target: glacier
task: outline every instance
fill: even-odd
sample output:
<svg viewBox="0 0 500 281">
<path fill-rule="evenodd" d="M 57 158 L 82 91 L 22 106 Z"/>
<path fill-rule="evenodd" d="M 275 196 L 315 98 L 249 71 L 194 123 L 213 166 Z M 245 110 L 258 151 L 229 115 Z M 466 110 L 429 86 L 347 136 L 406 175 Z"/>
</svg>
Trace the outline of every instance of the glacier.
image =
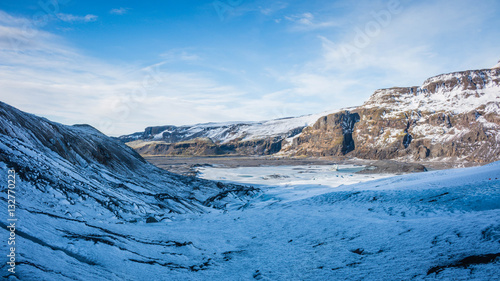
<svg viewBox="0 0 500 281">
<path fill-rule="evenodd" d="M 2 277 L 12 280 L 495 280 L 500 273 L 500 161 L 478 167 L 434 171 L 401 175 L 358 175 L 353 173 L 360 167 L 340 166 L 338 171 L 328 171 L 331 167 L 310 166 L 303 171 L 317 170 L 315 175 L 293 178 L 301 171 L 288 167 L 238 170 L 228 171 L 204 168 L 203 174 L 206 179 L 179 176 L 162 170 L 146 162 L 130 148 L 88 126 L 66 126 L 22 112 L 0 102 L 0 178 L 7 180 L 9 169 L 16 169 L 17 262 L 15 275 L 9 273 L 5 254 L 1 266 Z M 2 222 L 2 253 L 8 253 L 7 238 L 9 234 L 5 217 Z M 7 210 L 7 185 L 2 185 L 0 208 Z"/>
</svg>

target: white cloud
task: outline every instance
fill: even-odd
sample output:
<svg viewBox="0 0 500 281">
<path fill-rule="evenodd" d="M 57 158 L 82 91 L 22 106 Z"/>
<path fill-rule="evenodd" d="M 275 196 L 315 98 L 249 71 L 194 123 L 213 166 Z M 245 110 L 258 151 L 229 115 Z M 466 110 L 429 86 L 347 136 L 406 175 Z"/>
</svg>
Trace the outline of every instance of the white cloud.
<svg viewBox="0 0 500 281">
<path fill-rule="evenodd" d="M 98 16 L 92 14 L 88 14 L 84 16 L 80 16 L 69 14 L 62 13 L 58 13 L 57 16 L 57 18 L 65 22 L 71 22 L 69 23 L 78 22 L 92 22 L 97 20 L 98 18 Z"/>
<path fill-rule="evenodd" d="M 489 34 L 491 43 L 484 41 L 483 35 L 478 30 L 487 24 L 494 16 L 489 2 L 470 6 L 471 1 L 462 0 L 450 5 L 446 3 L 410 3 L 395 13 L 390 14 L 388 22 L 382 22 L 380 17 L 387 14 L 387 4 L 366 7 L 361 5 L 353 11 L 333 19 L 325 18 L 324 22 L 340 23 L 333 29 L 321 29 L 315 30 L 316 18 L 312 13 L 302 13 L 286 19 L 296 24 L 296 31 L 301 25 L 304 31 L 322 32 L 318 38 L 318 56 L 284 71 L 269 68 L 266 73 L 288 86 L 286 90 L 279 92 L 281 99 L 306 102 L 313 108 L 312 112 L 362 104 L 376 89 L 397 86 L 418 86 L 428 77 L 447 72 L 490 67 L 497 59 L 499 38 Z"/>
<path fill-rule="evenodd" d="M 292 15 L 283 17 L 287 20 L 292 22 L 296 24 L 293 29 L 303 31 L 307 31 L 324 28 L 338 26 L 338 23 L 333 20 L 325 21 L 317 21 L 312 13 L 308 12 L 307 12 L 297 15 Z"/>
<path fill-rule="evenodd" d="M 261 3 L 263 4 L 262 6 L 258 6 L 259 9 L 261 14 L 268 16 L 269 16 L 275 13 L 288 7 L 288 3 L 279 1 L 268 1 Z"/>
<path fill-rule="evenodd" d="M 169 50 L 161 54 L 160 55 L 161 58 L 167 61 L 178 61 L 193 62 L 202 60 L 199 55 L 193 53 L 187 48 L 185 49 L 175 49 Z"/>
<path fill-rule="evenodd" d="M 389 14 L 384 5 L 372 11 L 357 12 L 366 16 L 362 20 L 349 27 L 343 32 L 344 36 L 331 39 L 326 36 L 320 36 L 322 47 L 322 60 L 315 62 L 315 67 L 325 71 L 349 73 L 353 75 L 358 75 L 368 71 L 373 74 L 379 73 L 379 79 L 380 87 L 419 85 L 427 77 L 445 72 L 477 68 L 487 61 L 484 67 L 491 65 L 491 60 L 494 49 L 486 44 L 477 44 L 478 40 L 483 40 L 482 35 L 476 30 L 488 22 L 488 3 L 469 6 L 470 1 L 456 1 L 453 6 L 446 3 L 415 3 L 401 8 L 400 13 L 389 15 L 389 21 L 383 24 L 376 16 L 384 13 Z"/>
<path fill-rule="evenodd" d="M 22 26 L 30 22 L 29 21 L 29 20 L 25 18 L 11 16 L 11 15 L 1 10 L 0 11 L 0 24 L 4 26 Z"/>
<path fill-rule="evenodd" d="M 489 32 L 487 38 L 478 30 L 487 26 L 494 17 L 488 9 L 489 2 L 470 5 L 470 1 L 460 0 L 451 5 L 413 2 L 391 17 L 390 23 L 368 37 L 368 44 L 356 45 L 358 30 L 364 31 L 367 24 L 375 20 L 372 12 L 378 13 L 385 5 L 365 7 L 358 4 L 359 9 L 337 18 L 330 18 L 318 12 L 303 13 L 284 21 L 305 32 L 292 34 L 313 39 L 307 42 L 308 54 L 302 61 L 273 60 L 273 64 L 265 62 L 256 65 L 256 72 L 244 65 L 225 63 L 226 54 L 208 55 L 206 50 L 187 48 L 168 50 L 160 56 L 161 62 L 145 68 L 135 65 L 112 65 L 83 55 L 53 34 L 35 28 L 29 20 L 0 12 L 0 99 L 23 110 L 44 116 L 66 124 L 88 123 L 109 134 L 117 135 L 140 131 L 146 126 L 171 124 L 178 125 L 212 121 L 245 120 L 257 120 L 313 113 L 360 104 L 378 88 L 386 87 L 419 85 L 426 78 L 432 75 L 458 70 L 488 67 L 498 60 L 499 32 Z M 345 51 L 350 45 L 357 48 L 347 61 Z M 306 31 L 314 31 L 312 37 Z"/>
<path fill-rule="evenodd" d="M 127 13 L 130 9 L 131 8 L 127 8 L 122 7 L 118 8 L 115 8 L 110 10 L 110 14 L 121 15 L 123 15 Z"/>
</svg>

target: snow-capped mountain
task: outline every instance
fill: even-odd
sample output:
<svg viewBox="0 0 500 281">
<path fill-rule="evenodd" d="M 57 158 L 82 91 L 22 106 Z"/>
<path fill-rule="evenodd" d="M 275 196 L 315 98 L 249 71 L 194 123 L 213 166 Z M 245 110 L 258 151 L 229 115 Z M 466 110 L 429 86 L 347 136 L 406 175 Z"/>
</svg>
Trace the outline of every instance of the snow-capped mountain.
<svg viewBox="0 0 500 281">
<path fill-rule="evenodd" d="M 499 274 L 500 240 L 499 210 L 500 162 L 480 167 L 429 172 L 392 177 L 382 176 L 378 179 L 357 183 L 345 166 L 334 172 L 325 167 L 328 177 L 339 176 L 331 187 L 327 181 L 299 181 L 304 169 L 275 170 L 261 169 L 265 174 L 255 176 L 260 178 L 272 172 L 275 178 L 296 178 L 286 185 L 260 185 L 260 191 L 238 185 L 176 176 L 158 169 L 146 163 L 131 149 L 87 126 L 65 126 L 22 112 L 0 103 L 0 177 L 6 179 L 13 168 L 17 175 L 14 188 L 2 187 L 2 192 L 7 195 L 7 189 L 15 191 L 15 232 L 5 219 L 0 221 L 4 237 L 14 237 L 15 245 L 2 244 L 2 253 L 12 254 L 11 247 L 15 247 L 15 274 L 9 274 L 10 265 L 4 260 L 1 265 L 2 277 L 17 280 L 265 280 L 492 280 Z M 356 120 L 356 115 L 343 119 L 341 123 L 347 126 Z M 9 203 L 5 195 L 0 208 L 7 210 Z M 318 167 L 309 167 L 309 172 L 316 174 Z"/>
<path fill-rule="evenodd" d="M 145 131 L 123 136 L 118 138 L 143 155 L 176 155 L 180 154 L 201 155 L 230 154 L 258 155 L 275 153 L 280 151 L 282 142 L 288 138 L 292 138 L 297 135 L 306 127 L 314 123 L 318 118 L 327 113 L 316 114 L 290 118 L 284 118 L 259 122 L 232 122 L 197 124 L 190 126 L 169 126 L 147 127 Z"/>
<path fill-rule="evenodd" d="M 500 159 L 500 69 L 498 65 L 491 69 L 463 71 L 439 75 L 429 78 L 420 86 L 391 88 L 378 90 L 361 106 L 321 114 L 259 122 L 212 123 L 190 126 L 176 126 L 149 127 L 143 132 L 121 137 L 120 139 L 143 155 L 207 155 L 226 154 L 257 155 L 278 153 L 282 155 L 295 156 L 305 155 L 314 156 L 349 156 L 370 159 L 394 159 L 417 160 L 443 159 L 479 162 L 489 162 Z"/>
<path fill-rule="evenodd" d="M 346 112 L 338 112 L 321 118 L 312 126 L 305 129 L 285 151 L 293 155 L 346 155 L 370 159 L 407 159 L 416 160 L 444 158 L 477 162 L 489 162 L 500 159 L 500 68 L 456 72 L 428 78 L 420 87 L 402 87 L 378 90 L 361 106 Z M 357 119 L 347 124 L 344 120 Z M 349 145 L 350 149 L 345 149 Z"/>
<path fill-rule="evenodd" d="M 18 110 L 4 103 L 0 103 L 0 161 L 5 165 L 16 169 L 21 181 L 26 181 L 33 184 L 33 188 L 42 194 L 51 194 L 48 199 L 56 206 L 67 205 L 82 211 L 88 206 L 100 205 L 110 212 L 98 215 L 113 217 L 117 219 L 142 218 L 149 213 L 158 213 L 200 211 L 208 204 L 207 199 L 229 190 L 230 186 L 219 185 L 213 182 L 184 177 L 167 172 L 152 165 L 127 146 L 102 134 L 92 127 L 87 125 L 65 126 Z M 79 211 L 69 216 L 86 217 Z M 35 196 L 39 200 L 47 199 L 47 195 Z M 68 215 L 68 211 L 65 206 L 63 214 Z"/>
</svg>

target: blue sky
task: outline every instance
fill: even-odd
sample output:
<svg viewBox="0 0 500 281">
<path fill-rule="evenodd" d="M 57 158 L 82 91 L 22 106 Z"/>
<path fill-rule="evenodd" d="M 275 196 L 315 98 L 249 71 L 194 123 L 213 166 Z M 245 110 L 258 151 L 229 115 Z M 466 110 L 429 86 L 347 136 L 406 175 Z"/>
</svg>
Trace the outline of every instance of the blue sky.
<svg viewBox="0 0 500 281">
<path fill-rule="evenodd" d="M 66 124 L 89 123 L 110 136 L 142 131 L 146 126 L 171 124 L 180 125 L 204 122 L 261 120 L 316 113 L 361 104 L 378 88 L 419 85 L 428 77 L 446 72 L 492 67 L 500 58 L 500 1 L 409 1 L 272 1 L 228 0 L 206 1 L 103 1 L 39 0 L 33 1 L 1 1 L 0 7 L 0 100 L 24 110 Z"/>
</svg>

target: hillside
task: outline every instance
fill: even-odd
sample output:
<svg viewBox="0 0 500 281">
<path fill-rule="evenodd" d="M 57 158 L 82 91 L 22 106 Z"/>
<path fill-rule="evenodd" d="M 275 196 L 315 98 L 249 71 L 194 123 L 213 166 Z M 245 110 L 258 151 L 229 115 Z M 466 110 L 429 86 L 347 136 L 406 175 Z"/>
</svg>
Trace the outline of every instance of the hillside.
<svg viewBox="0 0 500 281">
<path fill-rule="evenodd" d="M 173 156 L 206 155 L 268 155 L 277 153 L 281 150 L 283 142 L 296 136 L 306 127 L 313 124 L 322 114 L 288 118 L 258 122 L 233 122 L 200 124 L 189 126 L 169 126 L 147 127 L 145 131 L 119 137 L 119 139 L 143 155 L 169 155 Z"/>
<path fill-rule="evenodd" d="M 121 235 L 111 228 L 124 224 L 142 224 L 161 221 L 175 214 L 190 213 L 205 213 L 215 209 L 225 209 L 228 204 L 243 204 L 259 190 L 254 188 L 181 176 L 167 172 L 148 163 L 134 151 L 120 142 L 107 137 L 88 125 L 65 126 L 18 110 L 0 101 L 0 176 L 6 183 L 9 175 L 15 174 L 15 180 L 9 181 L 13 187 L 2 186 L 3 199 L 0 204 L 5 211 L 14 201 L 15 216 L 17 220 L 16 237 L 17 253 L 21 255 L 17 260 L 21 280 L 81 280 L 77 273 L 80 269 L 96 263 L 97 256 L 85 254 L 90 245 L 109 246 L 109 251 L 140 263 L 149 255 L 145 252 L 138 254 L 139 248 L 157 244 L 165 246 L 176 245 L 177 241 L 141 240 L 129 236 L 124 229 Z M 87 276 L 101 275 L 111 270 L 105 266 L 97 268 L 95 273 Z M 6 263 L 2 263 L 2 275 L 8 274 Z M 8 232 L 5 219 L 1 224 L 4 234 Z M 199 261 L 188 261 L 184 266 L 192 266 Z M 2 246 L 7 254 L 7 242 Z M 63 268 L 72 268 L 69 273 Z M 34 275 L 41 278 L 31 279 Z"/>
</svg>

